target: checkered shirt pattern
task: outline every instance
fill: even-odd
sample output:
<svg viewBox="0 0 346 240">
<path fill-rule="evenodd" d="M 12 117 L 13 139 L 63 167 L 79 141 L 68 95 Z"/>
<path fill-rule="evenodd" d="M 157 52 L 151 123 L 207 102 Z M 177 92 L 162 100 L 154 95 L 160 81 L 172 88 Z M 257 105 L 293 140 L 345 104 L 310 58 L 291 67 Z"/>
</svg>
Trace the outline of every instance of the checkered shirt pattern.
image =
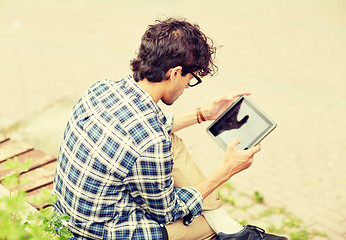
<svg viewBox="0 0 346 240">
<path fill-rule="evenodd" d="M 58 214 L 66 214 L 70 216 L 70 220 L 62 222 L 75 234 L 75 239 L 162 239 L 161 226 L 185 217 L 190 224 L 193 219 L 201 214 L 202 198 L 199 192 L 192 187 L 181 188 L 175 187 L 171 174 L 173 166 L 173 160 L 171 150 L 171 138 L 168 134 L 172 128 L 173 116 L 164 114 L 148 93 L 138 86 L 130 75 L 119 81 L 100 81 L 91 86 L 74 107 L 66 127 L 58 158 L 58 163 L 54 181 L 53 193 L 57 195 L 58 199 L 54 206 Z"/>
</svg>

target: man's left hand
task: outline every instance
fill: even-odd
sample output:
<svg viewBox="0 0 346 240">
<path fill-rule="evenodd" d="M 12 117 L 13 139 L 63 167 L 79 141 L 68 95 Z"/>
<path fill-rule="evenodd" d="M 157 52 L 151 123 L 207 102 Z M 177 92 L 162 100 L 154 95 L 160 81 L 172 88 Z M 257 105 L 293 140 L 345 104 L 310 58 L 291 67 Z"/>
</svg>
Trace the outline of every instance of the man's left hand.
<svg viewBox="0 0 346 240">
<path fill-rule="evenodd" d="M 241 93 L 237 93 L 230 96 L 224 96 L 217 98 L 214 100 L 213 100 L 211 104 L 201 109 L 204 116 L 206 120 L 215 120 L 231 105 L 237 100 L 237 98 L 243 95 L 248 95 L 252 94 L 248 92 L 243 92 Z"/>
</svg>

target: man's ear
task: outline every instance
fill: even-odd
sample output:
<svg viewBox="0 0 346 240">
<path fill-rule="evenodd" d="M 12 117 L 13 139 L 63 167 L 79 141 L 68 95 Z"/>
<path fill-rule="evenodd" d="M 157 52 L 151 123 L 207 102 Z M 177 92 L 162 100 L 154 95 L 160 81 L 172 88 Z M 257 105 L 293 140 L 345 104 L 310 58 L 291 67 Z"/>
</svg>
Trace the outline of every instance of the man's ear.
<svg viewBox="0 0 346 240">
<path fill-rule="evenodd" d="M 168 69 L 170 70 L 166 73 L 169 74 L 169 77 L 171 81 L 175 80 L 176 78 L 181 76 L 182 74 L 182 67 L 180 66 L 175 67 L 170 69 Z"/>
</svg>

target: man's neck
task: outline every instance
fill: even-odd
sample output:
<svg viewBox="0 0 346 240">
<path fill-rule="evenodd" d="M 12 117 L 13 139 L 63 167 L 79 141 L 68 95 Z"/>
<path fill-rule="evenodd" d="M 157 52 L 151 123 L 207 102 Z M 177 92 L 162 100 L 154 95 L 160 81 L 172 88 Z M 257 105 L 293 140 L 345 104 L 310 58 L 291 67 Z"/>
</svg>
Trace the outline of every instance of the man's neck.
<svg viewBox="0 0 346 240">
<path fill-rule="evenodd" d="M 151 82 L 144 78 L 144 79 L 138 82 L 136 82 L 139 86 L 151 96 L 156 103 L 161 99 L 165 92 L 166 84 L 164 81 L 160 82 Z"/>
</svg>

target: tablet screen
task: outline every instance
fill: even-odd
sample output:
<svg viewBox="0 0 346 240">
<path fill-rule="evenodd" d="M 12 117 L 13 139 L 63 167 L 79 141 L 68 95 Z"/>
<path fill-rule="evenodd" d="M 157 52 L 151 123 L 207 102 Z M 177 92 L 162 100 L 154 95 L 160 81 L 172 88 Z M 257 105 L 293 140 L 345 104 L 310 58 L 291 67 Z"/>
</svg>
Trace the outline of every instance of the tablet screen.
<svg viewBox="0 0 346 240">
<path fill-rule="evenodd" d="M 266 116 L 264 112 L 257 108 L 247 97 L 243 96 L 236 102 L 210 126 L 207 130 L 224 149 L 225 149 L 230 142 L 235 138 L 238 138 L 241 142 L 236 148 L 243 150 L 254 146 L 260 142 L 267 134 L 275 128 L 276 124 Z"/>
</svg>

